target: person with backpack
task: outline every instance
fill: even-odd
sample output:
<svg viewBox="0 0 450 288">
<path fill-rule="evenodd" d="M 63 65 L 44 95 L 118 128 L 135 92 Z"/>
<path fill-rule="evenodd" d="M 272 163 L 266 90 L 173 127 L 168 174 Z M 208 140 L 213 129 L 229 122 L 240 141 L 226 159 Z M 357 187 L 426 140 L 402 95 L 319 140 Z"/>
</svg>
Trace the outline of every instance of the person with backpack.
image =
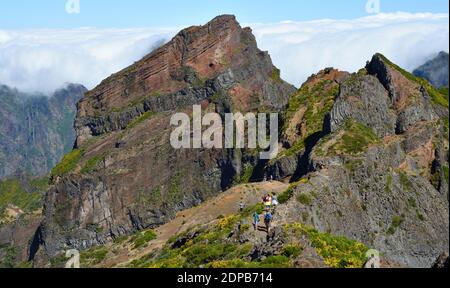
<svg viewBox="0 0 450 288">
<path fill-rule="evenodd" d="M 279 204 L 278 198 L 277 197 L 275 193 L 274 193 L 272 197 L 272 205 L 275 207 L 277 207 Z"/>
<path fill-rule="evenodd" d="M 269 211 L 271 209 L 272 205 L 272 197 L 270 195 L 270 194 L 266 196 L 265 199 L 265 203 L 264 203 L 266 211 Z"/>
<path fill-rule="evenodd" d="M 273 216 L 270 212 L 266 212 L 265 216 L 264 217 L 264 221 L 267 231 L 268 235 L 270 232 L 270 227 L 273 217 Z"/>
<path fill-rule="evenodd" d="M 255 212 L 253 215 L 253 222 L 254 230 L 256 231 L 258 229 L 258 225 L 260 221 L 260 216 L 258 212 Z"/>
</svg>

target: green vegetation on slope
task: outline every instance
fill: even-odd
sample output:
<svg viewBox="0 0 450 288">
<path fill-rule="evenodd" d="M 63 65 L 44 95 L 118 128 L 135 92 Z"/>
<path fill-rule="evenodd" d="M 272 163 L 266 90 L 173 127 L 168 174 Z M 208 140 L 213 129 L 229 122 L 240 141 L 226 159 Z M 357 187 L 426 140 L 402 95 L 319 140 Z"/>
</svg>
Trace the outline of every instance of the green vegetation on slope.
<svg viewBox="0 0 450 288">
<path fill-rule="evenodd" d="M 281 78 L 281 71 L 278 69 L 276 68 L 275 67 L 271 73 L 270 78 L 276 82 L 280 82 L 282 81 Z"/>
<path fill-rule="evenodd" d="M 372 129 L 358 122 L 348 119 L 345 124 L 341 131 L 342 135 L 337 132 L 337 137 L 336 142 L 324 151 L 324 144 L 328 141 L 330 141 L 330 136 L 325 138 L 319 146 L 316 151 L 319 156 L 344 155 L 357 155 L 364 152 L 368 149 L 370 145 L 376 144 L 380 141 Z"/>
<path fill-rule="evenodd" d="M 287 156 L 295 154 L 305 147 L 305 140 L 312 135 L 323 130 L 323 122 L 326 114 L 331 111 L 335 100 L 339 92 L 339 85 L 330 80 L 323 80 L 311 87 L 307 85 L 305 85 L 294 95 L 290 98 L 285 118 L 285 125 L 282 131 L 286 132 L 288 126 L 294 115 L 303 107 L 307 108 L 303 118 L 303 122 L 306 127 L 306 134 L 295 142 L 296 143 L 289 149 L 282 154 Z"/>
<path fill-rule="evenodd" d="M 51 174 L 51 179 L 65 175 L 73 171 L 74 170 L 81 159 L 84 153 L 84 150 L 76 149 L 74 149 L 74 150 L 65 155 L 59 164 L 58 164 L 52 169 Z"/>
<path fill-rule="evenodd" d="M 131 130 L 132 129 L 141 123 L 155 115 L 155 113 L 154 113 L 150 111 L 146 112 L 140 116 L 136 118 L 129 123 L 126 128 L 127 130 Z"/>
<path fill-rule="evenodd" d="M 236 185 L 241 184 L 249 183 L 253 174 L 254 170 L 254 166 L 253 166 L 250 164 L 246 164 L 242 173 L 242 175 L 236 175 L 234 182 Z"/>
<path fill-rule="evenodd" d="M 17 179 L 8 179 L 0 182 L 0 216 L 3 214 L 8 205 L 11 205 L 20 209 L 26 213 L 32 212 L 42 207 L 42 198 L 45 191 L 47 190 L 48 184 L 47 185 L 48 180 L 46 177 L 41 179 L 36 179 L 32 180 L 27 183 L 22 183 Z M 26 190 L 25 186 L 29 186 L 30 188 Z"/>
<path fill-rule="evenodd" d="M 101 154 L 102 155 L 97 155 L 87 160 L 81 171 L 82 174 L 89 174 L 93 172 L 97 169 L 99 165 L 105 158 L 105 156 Z"/>
<path fill-rule="evenodd" d="M 4 254 L 3 258 L 1 259 L 0 260 L 0 269 L 5 268 L 9 269 L 10 268 L 14 268 L 16 267 L 15 262 L 16 264 L 17 251 L 15 247 L 5 247 L 5 248 L 0 246 L 0 252 L 3 252 Z"/>
<path fill-rule="evenodd" d="M 213 228 L 205 230 L 199 229 L 197 236 L 183 244 L 178 247 L 174 247 L 177 240 L 183 237 L 187 237 L 188 232 L 171 238 L 158 256 L 154 259 L 147 257 L 135 261 L 130 264 L 131 267 L 175 268 L 197 268 L 201 266 L 217 260 L 232 260 L 241 257 L 250 252 L 252 246 L 240 244 L 228 243 L 221 243 L 221 241 L 231 234 L 237 224 L 239 216 L 230 216 L 219 220 Z"/>
<path fill-rule="evenodd" d="M 294 194 L 294 190 L 299 184 L 308 182 L 308 180 L 307 178 L 303 178 L 298 181 L 290 184 L 287 190 L 286 190 L 278 196 L 278 201 L 280 204 L 284 204 L 288 202 L 293 196 Z M 299 199 L 298 200 L 301 202 Z"/>
<path fill-rule="evenodd" d="M 388 236 L 389 235 L 394 235 L 396 231 L 398 227 L 399 228 L 404 221 L 404 217 L 403 215 L 401 216 L 395 216 L 392 218 L 392 222 L 390 226 L 387 231 Z"/>
<path fill-rule="evenodd" d="M 368 247 L 361 243 L 356 241 L 350 240 L 344 237 L 331 235 L 327 233 L 321 233 L 314 229 L 305 226 L 301 224 L 296 223 L 285 225 L 285 229 L 300 236 L 301 235 L 306 235 L 311 242 L 312 246 L 316 248 L 317 253 L 323 257 L 325 264 L 333 268 L 362 268 L 366 260 L 366 254 Z"/>
<path fill-rule="evenodd" d="M 403 76 L 409 80 L 418 84 L 425 88 L 425 89 L 435 104 L 443 106 L 449 109 L 449 104 L 448 89 L 444 89 L 438 90 L 425 79 L 417 77 L 393 63 L 382 54 L 378 54 L 384 62 L 394 69 L 400 72 Z"/>
<path fill-rule="evenodd" d="M 137 249 L 143 247 L 145 247 L 148 243 L 149 242 L 157 238 L 157 237 L 156 233 L 152 230 L 148 230 L 139 233 L 132 237 L 130 241 L 133 243 L 133 249 Z"/>
<path fill-rule="evenodd" d="M 294 187 L 291 185 L 288 189 L 279 195 L 278 200 L 280 204 L 284 204 L 288 202 L 292 197 L 294 192 Z"/>
<path fill-rule="evenodd" d="M 449 166 L 445 165 L 443 167 L 444 175 L 445 179 L 447 182 L 448 183 L 450 182 L 449 179 Z"/>
<path fill-rule="evenodd" d="M 293 260 L 300 256 L 303 251 L 303 247 L 297 241 L 305 236 L 309 239 L 312 245 L 323 258 L 327 265 L 337 268 L 343 268 L 362 267 L 366 260 L 365 254 L 369 249 L 361 243 L 325 233 L 322 233 L 298 223 L 291 224 L 283 226 L 285 243 L 281 249 L 273 255 L 259 259 L 252 260 L 251 254 L 254 249 L 252 242 L 241 243 L 232 239 L 236 233 L 243 233 L 249 229 L 248 225 L 241 225 L 241 230 L 236 229 L 252 212 L 259 209 L 258 205 L 241 214 L 220 219 L 212 226 L 197 227 L 191 230 L 175 236 L 171 238 L 161 251 L 152 253 L 130 263 L 128 267 L 153 268 L 196 268 L 200 267 L 211 268 L 272 268 L 293 267 Z"/>
<path fill-rule="evenodd" d="M 308 194 L 302 193 L 297 197 L 298 202 L 299 202 L 304 205 L 307 206 L 311 206 L 313 201 L 311 197 Z"/>
</svg>

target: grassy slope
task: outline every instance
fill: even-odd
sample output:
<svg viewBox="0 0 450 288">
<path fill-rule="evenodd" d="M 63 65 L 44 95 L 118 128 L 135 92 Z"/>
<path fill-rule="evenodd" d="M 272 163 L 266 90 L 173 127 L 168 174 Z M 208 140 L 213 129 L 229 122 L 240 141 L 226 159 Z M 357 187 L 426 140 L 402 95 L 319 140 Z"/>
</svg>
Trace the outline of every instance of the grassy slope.
<svg viewBox="0 0 450 288">
<path fill-rule="evenodd" d="M 17 179 L 8 179 L 0 182 L 0 214 L 1 216 L 9 204 L 10 205 L 17 207 L 26 213 L 32 212 L 42 207 L 42 199 L 44 194 L 48 187 L 48 178 L 41 178 L 27 181 L 29 183 L 23 183 Z"/>
<path fill-rule="evenodd" d="M 290 98 L 287 111 L 285 115 L 286 123 L 282 130 L 286 131 L 288 123 L 293 117 L 295 113 L 305 106 L 306 110 L 303 120 L 303 122 L 306 126 L 306 135 L 297 140 L 291 148 L 281 154 L 287 156 L 295 154 L 301 151 L 305 146 L 305 140 L 310 136 L 318 132 L 321 132 L 323 128 L 323 122 L 326 114 L 332 109 L 335 99 L 339 92 L 339 85 L 329 80 L 322 80 L 311 87 L 307 85 L 305 85 L 294 95 Z"/>
</svg>

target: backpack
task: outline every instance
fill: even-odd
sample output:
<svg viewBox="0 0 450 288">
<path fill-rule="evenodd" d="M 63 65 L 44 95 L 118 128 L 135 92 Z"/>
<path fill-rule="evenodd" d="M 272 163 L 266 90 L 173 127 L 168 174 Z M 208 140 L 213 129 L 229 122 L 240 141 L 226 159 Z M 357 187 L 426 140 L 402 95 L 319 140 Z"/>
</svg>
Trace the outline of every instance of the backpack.
<svg viewBox="0 0 450 288">
<path fill-rule="evenodd" d="M 272 220 L 272 215 L 268 213 L 269 214 L 266 214 L 264 218 L 266 222 L 268 222 Z"/>
</svg>

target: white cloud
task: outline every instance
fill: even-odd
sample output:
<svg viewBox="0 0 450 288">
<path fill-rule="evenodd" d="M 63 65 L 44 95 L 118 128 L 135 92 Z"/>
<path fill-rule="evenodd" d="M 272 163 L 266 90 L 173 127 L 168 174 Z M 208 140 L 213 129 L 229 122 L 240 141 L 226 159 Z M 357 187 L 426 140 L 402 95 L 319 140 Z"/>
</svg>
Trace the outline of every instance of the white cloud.
<svg viewBox="0 0 450 288">
<path fill-rule="evenodd" d="M 29 92 L 41 92 L 48 93 L 62 86 L 65 82 L 80 83 L 91 89 L 98 84 L 101 80 L 133 63 L 173 36 L 174 29 L 107 29 L 82 28 L 70 30 L 36 30 L 0 31 L 0 83 L 8 85 Z"/>
<path fill-rule="evenodd" d="M 380 14 L 352 20 L 333 20 L 329 19 L 305 22 L 287 22 L 271 24 L 251 24 L 260 48 L 269 51 L 276 66 L 281 69 L 283 78 L 299 87 L 310 75 L 326 67 L 333 67 L 347 71 L 354 72 L 365 66 L 366 61 L 377 52 L 382 53 L 396 63 L 408 70 L 413 70 L 440 51 L 449 51 L 449 35 L 448 14 L 439 14 L 421 13 L 417 14 L 403 13 L 394 13 L 390 14 Z"/>
<path fill-rule="evenodd" d="M 283 78 L 298 86 L 309 76 L 326 67 L 332 66 L 342 70 L 355 71 L 364 66 L 366 61 L 376 52 L 380 52 L 407 69 L 414 69 L 435 53 L 449 50 L 449 37 L 448 14 L 424 14 L 394 13 L 383 14 L 350 20 L 334 20 L 328 19 L 304 22 L 295 22 L 289 21 L 270 24 L 247 24 L 252 27 L 260 48 L 269 51 L 276 66 L 281 69 Z M 163 41 L 169 40 L 180 28 L 114 29 L 81 28 L 69 30 L 0 30 L 0 83 L 15 87 L 28 92 L 32 91 L 49 92 L 61 86 L 66 82 L 81 83 L 91 89 L 103 79 L 138 60 Z"/>
</svg>

